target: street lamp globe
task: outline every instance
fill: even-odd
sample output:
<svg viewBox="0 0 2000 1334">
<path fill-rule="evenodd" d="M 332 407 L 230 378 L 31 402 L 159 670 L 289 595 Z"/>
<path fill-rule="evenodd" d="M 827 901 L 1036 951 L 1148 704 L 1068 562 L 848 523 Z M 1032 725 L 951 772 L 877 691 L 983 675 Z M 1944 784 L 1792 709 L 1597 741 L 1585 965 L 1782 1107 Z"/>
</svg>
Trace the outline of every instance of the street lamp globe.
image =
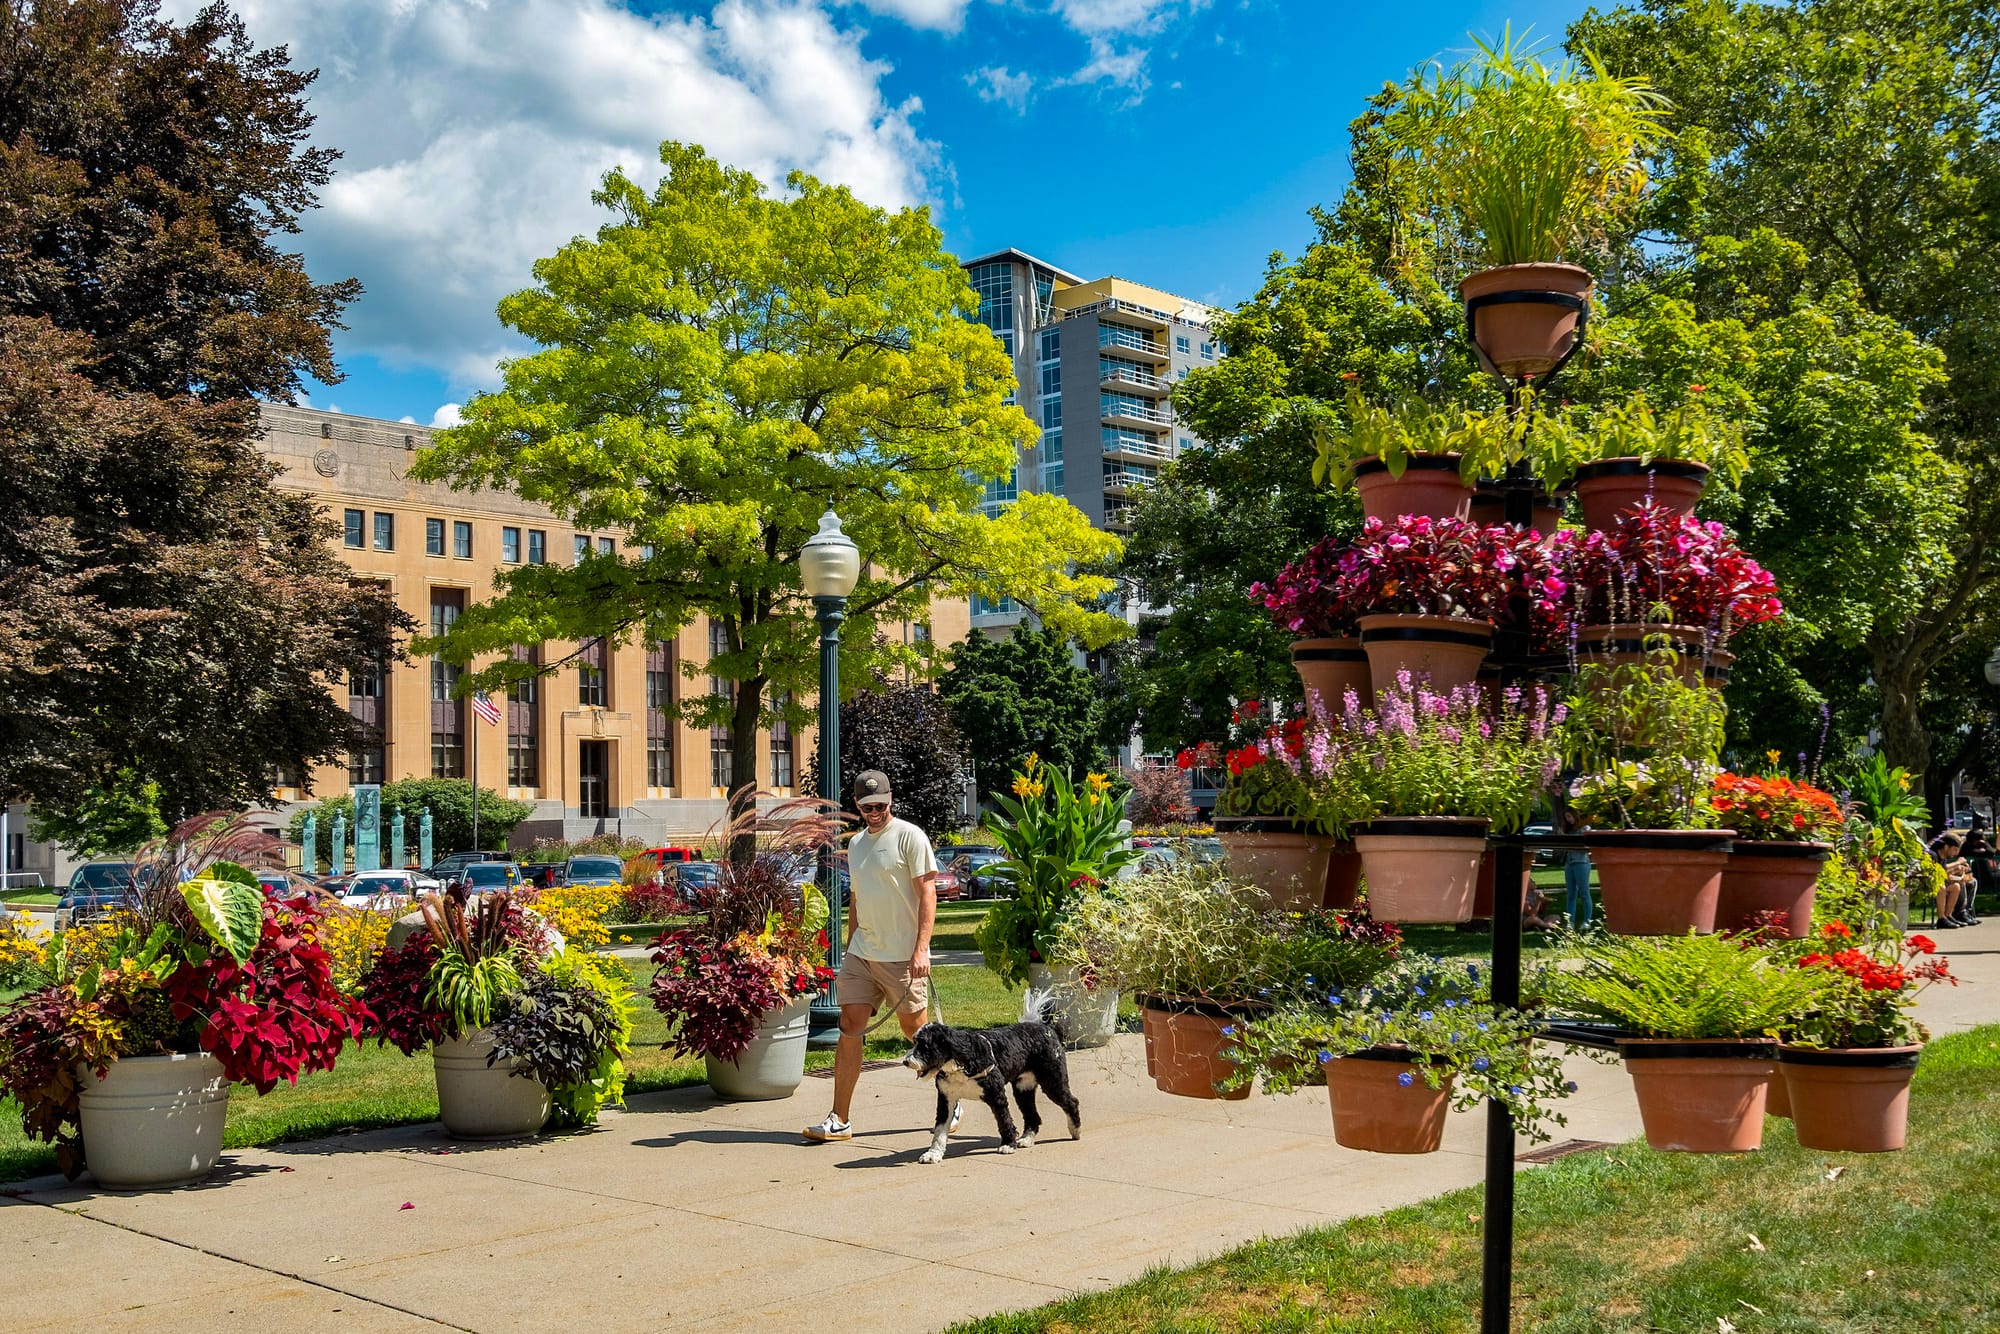
<svg viewBox="0 0 2000 1334">
<path fill-rule="evenodd" d="M 800 571 L 805 592 L 813 598 L 845 598 L 853 591 L 860 571 L 860 559 L 857 545 L 842 532 L 838 516 L 830 507 L 820 519 L 817 533 L 804 545 L 800 557 Z"/>
</svg>

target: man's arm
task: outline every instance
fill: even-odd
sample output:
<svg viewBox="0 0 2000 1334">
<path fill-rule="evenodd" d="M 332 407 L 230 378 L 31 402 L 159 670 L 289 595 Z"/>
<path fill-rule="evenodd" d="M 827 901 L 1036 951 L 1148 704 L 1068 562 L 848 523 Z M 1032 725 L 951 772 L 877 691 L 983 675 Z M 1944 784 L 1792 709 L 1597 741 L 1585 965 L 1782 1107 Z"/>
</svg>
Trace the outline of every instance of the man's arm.
<svg viewBox="0 0 2000 1334">
<path fill-rule="evenodd" d="M 917 897 L 918 927 L 910 968 L 913 979 L 927 977 L 930 972 L 930 944 L 934 926 L 936 909 L 936 894 L 935 887 L 937 872 L 933 870 L 915 876 L 912 883 Z"/>
</svg>

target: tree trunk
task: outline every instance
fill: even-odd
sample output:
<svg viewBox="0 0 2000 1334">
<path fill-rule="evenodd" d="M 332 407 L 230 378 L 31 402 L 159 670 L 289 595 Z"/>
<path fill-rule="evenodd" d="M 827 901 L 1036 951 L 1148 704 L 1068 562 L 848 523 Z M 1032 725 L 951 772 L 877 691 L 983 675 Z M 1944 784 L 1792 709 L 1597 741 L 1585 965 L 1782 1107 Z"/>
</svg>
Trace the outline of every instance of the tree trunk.
<svg viewBox="0 0 2000 1334">
<path fill-rule="evenodd" d="M 1925 675 L 1922 664 L 1911 661 L 1886 662 L 1880 652 L 1875 656 L 1874 673 L 1882 699 L 1881 716 L 1882 748 L 1889 765 L 1902 767 L 1918 779 L 1935 824 L 1939 825 L 1944 793 L 1934 790 L 1932 767 L 1931 736 L 1921 717 L 1921 702 Z"/>
<path fill-rule="evenodd" d="M 731 782 L 728 793 L 733 804 L 741 793 L 758 788 L 759 735 L 758 724 L 765 678 L 759 676 L 735 683 L 731 729 Z M 729 859 L 740 866 L 748 864 L 755 855 L 756 843 L 754 832 L 745 831 L 732 838 L 728 852 Z"/>
</svg>

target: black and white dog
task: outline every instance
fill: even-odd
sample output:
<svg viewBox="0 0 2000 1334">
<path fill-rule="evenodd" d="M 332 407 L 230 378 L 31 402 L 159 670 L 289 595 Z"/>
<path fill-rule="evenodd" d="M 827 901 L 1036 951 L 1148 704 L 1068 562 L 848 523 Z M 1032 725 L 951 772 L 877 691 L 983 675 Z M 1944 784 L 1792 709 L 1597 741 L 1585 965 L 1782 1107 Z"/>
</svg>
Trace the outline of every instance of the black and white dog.
<svg viewBox="0 0 2000 1334">
<path fill-rule="evenodd" d="M 953 1121 L 954 1102 L 977 1098 L 992 1110 L 999 1130 L 1002 1154 L 1032 1146 L 1042 1125 L 1034 1094 L 1038 1087 L 1067 1115 L 1071 1139 L 1080 1139 L 1080 1108 L 1071 1090 L 1062 1036 L 1054 1023 L 1044 1019 L 984 1030 L 956 1030 L 939 1023 L 927 1023 L 916 1033 L 904 1062 L 921 1079 L 934 1079 L 938 1090 L 937 1115 L 931 1146 L 917 1161 L 930 1165 L 942 1160 Z M 1017 1129 L 1005 1096 L 1010 1086 L 1021 1113 L 1026 1133 Z"/>
</svg>

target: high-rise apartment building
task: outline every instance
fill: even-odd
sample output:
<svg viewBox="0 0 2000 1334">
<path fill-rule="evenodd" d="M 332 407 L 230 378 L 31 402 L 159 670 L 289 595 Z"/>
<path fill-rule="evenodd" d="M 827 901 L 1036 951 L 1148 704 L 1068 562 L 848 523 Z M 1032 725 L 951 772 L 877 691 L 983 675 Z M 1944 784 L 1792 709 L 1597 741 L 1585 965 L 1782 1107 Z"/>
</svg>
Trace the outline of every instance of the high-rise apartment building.
<svg viewBox="0 0 2000 1334">
<path fill-rule="evenodd" d="M 1211 308 L 1154 288 L 1113 276 L 1088 281 L 1012 248 L 965 262 L 980 303 L 979 317 L 1000 338 L 1015 361 L 1019 403 L 1041 427 L 1041 438 L 1009 479 L 988 483 L 985 502 L 996 508 L 1027 490 L 1064 495 L 1098 527 L 1124 534 L 1134 488 L 1156 480 L 1162 465 L 1196 442 L 1192 433 L 1177 425 L 1168 400 L 1173 386 L 1195 367 L 1212 364 L 1223 354 L 1210 330 Z M 1022 619 L 1014 604 L 973 599 L 972 625 L 999 633 Z"/>
</svg>

